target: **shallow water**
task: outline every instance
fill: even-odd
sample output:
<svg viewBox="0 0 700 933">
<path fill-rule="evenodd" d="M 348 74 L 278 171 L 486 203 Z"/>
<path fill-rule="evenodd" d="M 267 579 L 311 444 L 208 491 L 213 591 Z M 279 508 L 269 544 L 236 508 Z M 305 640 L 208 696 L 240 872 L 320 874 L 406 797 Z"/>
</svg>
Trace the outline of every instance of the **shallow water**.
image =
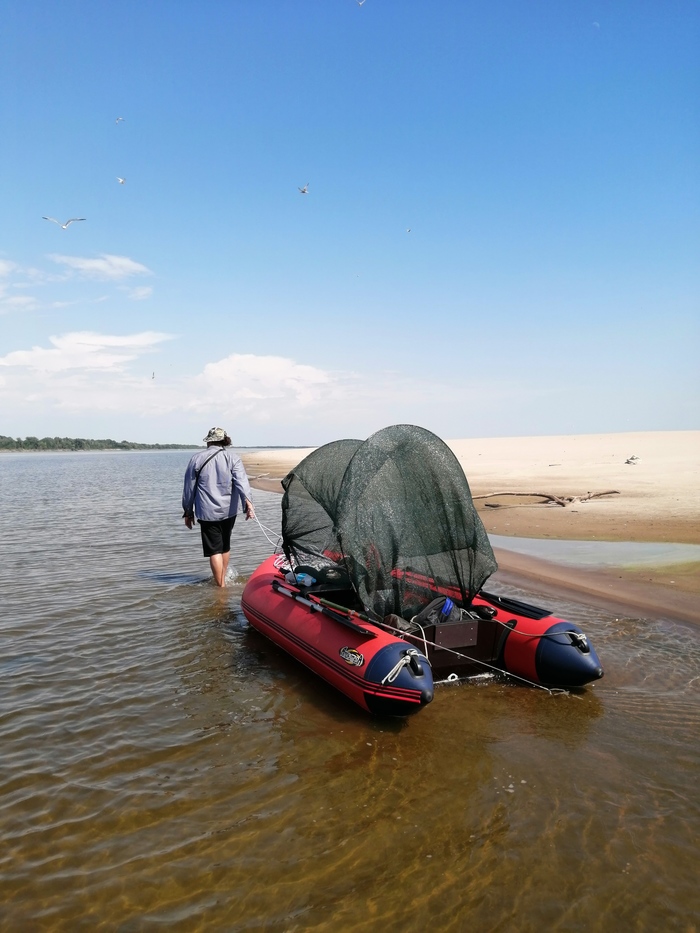
<svg viewBox="0 0 700 933">
<path fill-rule="evenodd" d="M 493 546 L 566 565 L 584 567 L 625 567 L 630 568 L 669 565 L 700 562 L 700 545 L 656 542 L 621 542 L 523 538 L 495 535 L 489 535 Z"/>
<path fill-rule="evenodd" d="M 210 586 L 197 532 L 187 532 L 180 518 L 181 481 L 189 451 L 0 456 L 3 533 L 0 539 L 0 743 L 0 820 L 0 928 L 11 930 L 140 930 L 160 926 L 178 930 L 466 930 L 695 930 L 700 920 L 695 863 L 700 817 L 697 791 L 700 714 L 700 640 L 695 629 L 677 624 L 615 617 L 529 592 L 502 590 L 545 604 L 581 626 L 591 636 L 606 671 L 605 679 L 578 695 L 559 695 L 493 681 L 440 686 L 432 705 L 407 722 L 370 719 L 248 628 L 239 608 L 244 579 L 272 549 L 255 523 L 236 524 L 232 555 L 235 579 L 224 593 Z M 262 523 L 278 529 L 280 496 L 254 493 Z"/>
</svg>

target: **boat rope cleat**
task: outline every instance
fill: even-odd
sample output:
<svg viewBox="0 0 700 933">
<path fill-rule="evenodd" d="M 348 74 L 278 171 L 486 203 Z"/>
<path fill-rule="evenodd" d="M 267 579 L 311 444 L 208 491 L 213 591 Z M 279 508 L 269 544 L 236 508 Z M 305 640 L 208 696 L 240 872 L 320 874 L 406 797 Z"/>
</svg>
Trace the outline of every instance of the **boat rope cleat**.
<svg viewBox="0 0 700 933">
<path fill-rule="evenodd" d="M 394 667 L 382 678 L 381 683 L 393 683 L 396 679 L 401 671 L 405 667 L 409 667 L 412 674 L 416 677 L 422 677 L 424 672 L 419 653 L 416 649 L 411 648 L 404 651 L 401 657 Z"/>
<path fill-rule="evenodd" d="M 571 631 L 567 633 L 571 639 L 571 643 L 581 651 L 586 654 L 590 652 L 590 646 L 586 635 L 582 632 Z"/>
</svg>

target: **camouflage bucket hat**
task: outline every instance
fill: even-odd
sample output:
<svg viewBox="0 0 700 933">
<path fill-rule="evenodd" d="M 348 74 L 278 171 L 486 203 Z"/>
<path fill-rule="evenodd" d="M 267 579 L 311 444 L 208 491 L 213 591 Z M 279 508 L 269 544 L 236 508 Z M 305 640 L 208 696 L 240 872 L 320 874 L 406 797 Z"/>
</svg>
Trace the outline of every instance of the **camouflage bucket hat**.
<svg viewBox="0 0 700 933">
<path fill-rule="evenodd" d="M 225 430 L 219 427 L 214 427 L 209 430 L 207 436 L 202 440 L 206 443 L 215 442 L 220 442 L 224 440 L 226 436 Z"/>
</svg>

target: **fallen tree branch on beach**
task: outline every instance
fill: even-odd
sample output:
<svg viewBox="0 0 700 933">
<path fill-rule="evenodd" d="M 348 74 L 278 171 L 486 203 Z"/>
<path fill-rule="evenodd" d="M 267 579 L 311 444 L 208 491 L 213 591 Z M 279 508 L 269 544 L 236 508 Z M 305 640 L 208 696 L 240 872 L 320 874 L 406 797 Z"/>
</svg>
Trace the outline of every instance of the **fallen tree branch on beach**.
<svg viewBox="0 0 700 933">
<path fill-rule="evenodd" d="M 559 496 L 554 494 L 538 492 L 503 491 L 471 496 L 474 500 L 479 499 L 486 499 L 506 496 L 529 497 L 536 497 L 562 507 L 566 507 L 574 503 L 584 502 L 593 499 L 621 493 L 617 490 L 610 490 L 601 492 L 589 492 L 584 496 Z M 498 507 L 498 504 L 492 503 L 484 503 L 490 507 Z"/>
</svg>

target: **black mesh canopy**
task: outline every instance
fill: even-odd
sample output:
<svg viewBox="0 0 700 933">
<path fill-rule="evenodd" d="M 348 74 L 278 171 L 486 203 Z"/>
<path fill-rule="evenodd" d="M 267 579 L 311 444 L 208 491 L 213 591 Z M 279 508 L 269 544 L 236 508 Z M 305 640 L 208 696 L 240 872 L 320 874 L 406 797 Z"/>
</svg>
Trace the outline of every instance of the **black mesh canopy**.
<svg viewBox="0 0 700 933">
<path fill-rule="evenodd" d="M 343 440 L 327 444 L 312 453 L 284 478 L 282 529 L 285 553 L 295 566 L 330 557 L 345 568 L 364 607 L 381 618 L 390 613 L 408 617 L 422 608 L 411 583 L 415 573 L 458 588 L 463 606 L 468 604 L 497 566 L 486 532 L 474 506 L 467 479 L 455 455 L 441 439 L 421 427 L 397 424 L 377 432 L 365 441 Z"/>
</svg>

